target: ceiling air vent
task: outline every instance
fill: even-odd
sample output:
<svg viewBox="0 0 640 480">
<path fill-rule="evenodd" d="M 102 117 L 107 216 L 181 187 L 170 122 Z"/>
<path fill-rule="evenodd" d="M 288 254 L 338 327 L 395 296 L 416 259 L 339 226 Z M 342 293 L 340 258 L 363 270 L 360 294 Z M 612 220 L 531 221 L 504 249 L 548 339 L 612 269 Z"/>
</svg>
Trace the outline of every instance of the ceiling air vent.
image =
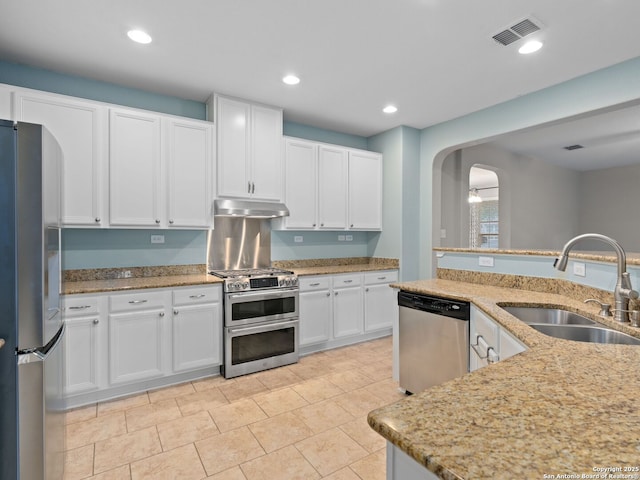
<svg viewBox="0 0 640 480">
<path fill-rule="evenodd" d="M 566 150 L 570 151 L 584 148 L 585 147 L 579 144 L 573 144 L 575 145 L 571 145 L 563 147 Z"/>
<path fill-rule="evenodd" d="M 494 40 L 502 45 L 506 46 L 524 37 L 537 31 L 541 30 L 540 22 L 527 18 L 526 18 L 505 29 L 492 37 Z"/>
</svg>

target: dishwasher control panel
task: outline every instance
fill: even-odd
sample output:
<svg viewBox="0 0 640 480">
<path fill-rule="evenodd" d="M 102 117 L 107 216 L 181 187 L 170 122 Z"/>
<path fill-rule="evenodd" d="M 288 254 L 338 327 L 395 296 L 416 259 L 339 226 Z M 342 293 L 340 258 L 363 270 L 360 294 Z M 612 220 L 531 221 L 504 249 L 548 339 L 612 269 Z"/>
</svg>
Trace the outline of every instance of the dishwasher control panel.
<svg viewBox="0 0 640 480">
<path fill-rule="evenodd" d="M 468 321 L 470 317 L 470 306 L 469 302 L 464 302 L 448 299 L 403 291 L 398 292 L 398 305 L 423 311 L 442 315 Z"/>
</svg>

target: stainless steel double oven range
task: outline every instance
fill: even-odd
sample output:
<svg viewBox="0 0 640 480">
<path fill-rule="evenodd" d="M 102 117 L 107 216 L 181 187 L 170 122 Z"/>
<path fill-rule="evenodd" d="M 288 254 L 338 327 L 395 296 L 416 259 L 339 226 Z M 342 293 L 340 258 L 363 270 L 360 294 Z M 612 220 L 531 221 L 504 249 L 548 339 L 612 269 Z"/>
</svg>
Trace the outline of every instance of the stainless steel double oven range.
<svg viewBox="0 0 640 480">
<path fill-rule="evenodd" d="M 299 295 L 298 278 L 292 272 L 273 268 L 215 270 L 210 273 L 224 279 L 224 364 L 221 372 L 226 379 L 297 362 L 299 357 Z"/>
</svg>

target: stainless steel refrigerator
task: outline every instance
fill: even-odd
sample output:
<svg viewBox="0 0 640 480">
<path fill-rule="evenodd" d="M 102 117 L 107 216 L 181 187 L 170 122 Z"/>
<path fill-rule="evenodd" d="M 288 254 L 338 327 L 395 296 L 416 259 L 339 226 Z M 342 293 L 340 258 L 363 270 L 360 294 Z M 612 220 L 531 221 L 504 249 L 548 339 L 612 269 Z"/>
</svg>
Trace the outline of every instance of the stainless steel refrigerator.
<svg viewBox="0 0 640 480">
<path fill-rule="evenodd" d="M 64 457 L 64 413 L 62 393 L 64 366 L 63 344 L 64 326 L 59 308 L 60 292 L 60 238 L 61 150 L 53 137 L 43 126 L 0 120 L 0 340 L 0 478 L 28 480 L 61 479 L 63 475 Z"/>
</svg>

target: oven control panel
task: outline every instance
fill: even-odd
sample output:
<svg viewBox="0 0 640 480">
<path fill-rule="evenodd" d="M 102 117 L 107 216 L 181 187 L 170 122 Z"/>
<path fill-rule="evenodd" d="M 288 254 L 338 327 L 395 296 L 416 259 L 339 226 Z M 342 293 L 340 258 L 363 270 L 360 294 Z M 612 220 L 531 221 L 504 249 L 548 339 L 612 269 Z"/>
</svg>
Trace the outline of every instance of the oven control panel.
<svg viewBox="0 0 640 480">
<path fill-rule="evenodd" d="M 294 287 L 298 286 L 298 278 L 294 275 L 278 275 L 280 276 L 257 277 L 240 277 L 230 278 L 225 280 L 225 292 L 236 292 L 251 291 L 265 289 L 273 289 L 290 287 Z"/>
</svg>

